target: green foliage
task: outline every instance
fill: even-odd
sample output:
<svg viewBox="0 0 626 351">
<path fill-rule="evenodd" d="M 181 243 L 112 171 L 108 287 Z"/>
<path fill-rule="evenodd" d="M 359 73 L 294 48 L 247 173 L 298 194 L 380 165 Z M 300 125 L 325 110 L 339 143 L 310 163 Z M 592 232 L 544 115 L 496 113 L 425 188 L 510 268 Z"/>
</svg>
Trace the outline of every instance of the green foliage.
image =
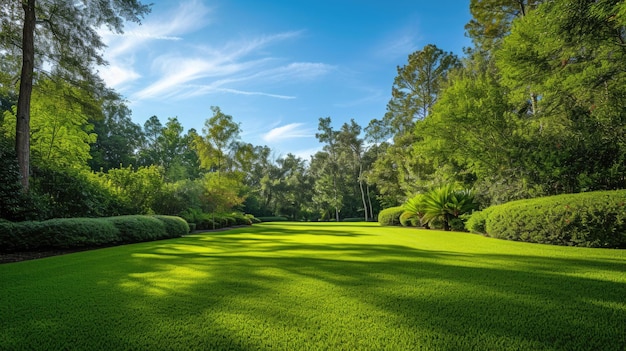
<svg viewBox="0 0 626 351">
<path fill-rule="evenodd" d="M 90 248 L 180 237 L 189 233 L 189 226 L 182 218 L 170 216 L 120 216 L 104 218 L 62 218 L 43 221 L 32 221 L 16 222 L 0 221 L 0 251 L 5 252 L 36 251 L 59 249 Z"/>
<path fill-rule="evenodd" d="M 408 199 L 402 206 L 406 211 L 420 217 L 423 215 L 424 211 L 424 195 L 422 194 L 418 194 L 413 197 Z"/>
<path fill-rule="evenodd" d="M 140 167 L 135 170 L 131 166 L 124 168 L 112 169 L 105 173 L 100 173 L 100 180 L 124 205 L 127 210 L 125 213 L 138 214 L 150 214 L 154 213 L 153 207 L 157 207 L 157 201 L 162 200 L 159 197 L 164 186 L 164 182 L 162 168 L 153 165 L 148 167 Z"/>
<path fill-rule="evenodd" d="M 182 236 L 188 234 L 191 230 L 188 224 L 183 218 L 175 216 L 155 215 L 153 217 L 163 222 L 168 237 L 173 237 Z"/>
<path fill-rule="evenodd" d="M 37 168 L 34 172 L 33 180 L 31 184 L 31 192 L 38 196 L 38 209 L 42 219 L 78 217 L 100 217 L 127 213 L 126 206 L 119 194 L 114 192 L 100 182 L 98 176 L 85 170 L 67 169 Z"/>
<path fill-rule="evenodd" d="M 474 212 L 470 215 L 465 223 L 465 229 L 473 233 L 480 234 L 486 234 L 486 221 L 489 214 L 493 209 L 498 206 L 493 206 L 486 209 L 479 211 Z"/>
<path fill-rule="evenodd" d="M 411 211 L 406 211 L 402 213 L 402 214 L 399 218 L 400 224 L 403 226 L 417 227 L 421 224 L 420 217 L 415 213 Z"/>
<path fill-rule="evenodd" d="M 115 225 L 115 226 L 119 231 L 120 241 L 123 243 L 131 243 L 156 240 L 168 238 L 169 236 L 166 230 L 166 226 L 163 221 L 151 216 L 134 215 L 105 218 L 106 220 Z M 177 235 L 172 235 L 172 237 L 178 237 L 182 235 L 178 232 Z"/>
<path fill-rule="evenodd" d="M 626 248 L 626 190 L 570 194 L 516 201 L 492 207 L 472 219 L 468 228 L 473 231 L 480 232 L 484 229 L 487 235 L 497 238 L 546 244 L 618 248 Z"/>
<path fill-rule="evenodd" d="M 255 217 L 262 222 L 277 222 L 286 221 L 290 220 L 286 217 L 280 216 L 258 216 L 260 217 Z"/>
<path fill-rule="evenodd" d="M 20 182 L 20 176 L 16 157 L 13 146 L 0 132 L 0 219 L 15 220 L 24 220 L 31 216 L 32 208 L 32 202 L 28 195 L 23 192 Z"/>
<path fill-rule="evenodd" d="M 152 205 L 152 210 L 156 213 L 168 215 L 179 215 L 189 208 L 195 208 L 199 209 L 202 205 L 201 200 L 204 189 L 201 181 L 197 180 L 180 180 L 182 181 L 164 183 L 162 188 L 156 197 L 156 199 Z"/>
<path fill-rule="evenodd" d="M 190 208 L 181 213 L 181 217 L 185 219 L 189 223 L 195 223 L 195 230 L 209 230 L 218 229 L 240 225 L 250 225 L 253 223 L 252 216 L 235 212 L 227 214 L 228 213 L 205 213 L 198 209 Z"/>
<path fill-rule="evenodd" d="M 91 247 L 121 243 L 119 232 L 114 225 L 105 219 L 81 218 L 67 218 L 65 219 L 55 219 L 44 221 L 29 221 L 16 223 L 6 222 L 0 222 L 0 247 L 7 252 L 30 251 Z"/>
<path fill-rule="evenodd" d="M 406 210 L 401 206 L 396 206 L 398 207 L 393 207 L 381 210 L 378 216 L 378 221 L 380 225 L 387 226 L 397 226 L 401 225 L 400 221 L 400 217 Z"/>
<path fill-rule="evenodd" d="M 455 189 L 454 185 L 451 184 L 436 188 L 424 194 L 421 200 L 421 207 L 423 211 L 421 218 L 422 223 L 427 224 L 431 227 L 435 227 L 437 222 L 441 222 L 444 230 L 450 230 L 450 222 L 454 219 L 458 219 L 460 215 L 471 212 L 478 207 L 473 195 L 471 191 L 467 190 L 459 190 Z M 456 228 L 463 229 L 463 226 L 457 223 Z"/>
</svg>

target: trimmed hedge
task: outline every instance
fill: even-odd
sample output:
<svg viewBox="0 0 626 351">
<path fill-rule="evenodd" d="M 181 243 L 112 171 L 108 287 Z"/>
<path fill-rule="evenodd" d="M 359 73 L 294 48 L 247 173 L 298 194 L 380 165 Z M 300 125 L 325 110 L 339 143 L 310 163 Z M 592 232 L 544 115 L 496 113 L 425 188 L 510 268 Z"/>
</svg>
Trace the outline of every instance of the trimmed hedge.
<svg viewBox="0 0 626 351">
<path fill-rule="evenodd" d="M 168 238 L 173 236 L 178 237 L 188 234 L 191 230 L 189 224 L 185 220 L 180 217 L 175 216 L 159 215 L 154 215 L 153 217 L 163 222 Z"/>
<path fill-rule="evenodd" d="M 492 237 L 510 240 L 559 245 L 612 248 L 626 248 L 626 189 L 617 191 L 604 191 L 562 195 L 510 202 L 505 204 L 491 207 L 484 211 L 474 213 L 468 222 L 467 227 L 471 231 L 485 234 Z"/>
<path fill-rule="evenodd" d="M 170 238 L 179 237 L 190 232 L 187 224 L 182 218 L 167 216 L 120 216 L 105 218 L 73 218 L 53 219 L 45 221 L 9 222 L 0 221 L 0 252 L 36 251 L 107 246 Z"/>
<path fill-rule="evenodd" d="M 204 213 L 199 210 L 193 209 L 189 209 L 182 213 L 181 217 L 189 223 L 195 224 L 195 230 L 207 230 L 218 229 L 235 226 L 236 225 L 251 225 L 253 222 L 252 218 L 255 218 L 251 215 L 246 215 L 236 212 L 228 214 L 220 213 Z"/>
<path fill-rule="evenodd" d="M 273 222 L 284 221 L 288 221 L 288 219 L 287 217 L 277 216 L 261 216 L 263 217 L 258 217 L 256 218 L 262 222 Z"/>
<path fill-rule="evenodd" d="M 378 216 L 378 221 L 381 225 L 386 226 L 401 226 L 400 217 L 406 210 L 401 206 L 396 206 L 398 207 L 393 207 L 381 210 Z"/>
<path fill-rule="evenodd" d="M 116 244 L 121 242 L 119 231 L 114 225 L 105 219 L 85 218 L 70 218 L 66 219 L 55 219 L 44 221 L 30 221 L 14 223 L 8 222 L 0 222 L 0 251 L 6 252 L 29 251 L 56 249 L 64 249 L 105 245 L 110 244 Z"/>
</svg>

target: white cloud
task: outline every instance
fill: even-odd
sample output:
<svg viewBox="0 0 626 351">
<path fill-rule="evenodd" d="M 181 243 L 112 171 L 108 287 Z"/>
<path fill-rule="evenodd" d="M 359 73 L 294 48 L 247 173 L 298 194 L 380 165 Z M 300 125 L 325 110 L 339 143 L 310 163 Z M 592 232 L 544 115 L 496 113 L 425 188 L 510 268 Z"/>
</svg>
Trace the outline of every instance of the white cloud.
<svg viewBox="0 0 626 351">
<path fill-rule="evenodd" d="M 391 32 L 379 43 L 375 47 L 375 56 L 381 59 L 395 61 L 398 59 L 406 60 L 409 54 L 417 50 L 419 43 L 423 40 L 419 30 L 419 20 L 415 19 Z"/>
<path fill-rule="evenodd" d="M 131 69 L 126 68 L 123 66 L 118 65 L 106 67 L 100 70 L 100 77 L 106 82 L 109 87 L 122 87 L 125 83 L 133 81 L 140 78 L 140 74 L 135 71 Z"/>
<path fill-rule="evenodd" d="M 269 83 L 292 82 L 315 79 L 332 71 L 335 67 L 322 63 L 306 62 L 285 62 L 284 58 L 275 58 L 267 48 L 301 36 L 303 31 L 288 31 L 266 35 L 260 35 L 213 45 L 188 41 L 188 34 L 193 34 L 209 23 L 208 14 L 212 11 L 197 0 L 185 1 L 177 8 L 169 13 L 155 17 L 148 16 L 142 25 L 131 25 L 124 34 L 101 33 L 105 42 L 109 47 L 104 54 L 110 65 L 100 68 L 101 76 L 110 87 L 123 91 L 130 91 L 130 101 L 157 99 L 185 99 L 213 93 L 225 93 L 243 95 L 253 95 L 281 99 L 293 99 L 297 97 L 271 89 L 261 88 Z M 128 88 L 132 85 L 141 87 L 133 92 Z"/>
<path fill-rule="evenodd" d="M 282 140 L 289 139 L 307 137 L 313 137 L 313 132 L 309 129 L 303 128 L 304 124 L 302 123 L 293 123 L 283 126 L 274 128 L 267 133 L 262 136 L 263 140 L 267 142 L 277 142 Z"/>
<path fill-rule="evenodd" d="M 135 94 L 133 99 L 145 99 L 165 97 L 188 98 L 214 92 L 226 92 L 249 95 L 259 95 L 284 99 L 291 99 L 295 96 L 257 91 L 250 91 L 233 87 L 234 83 L 273 82 L 291 80 L 311 79 L 330 72 L 334 67 L 321 63 L 298 62 L 276 67 L 274 62 L 279 61 L 271 57 L 259 58 L 249 58 L 258 50 L 276 41 L 284 40 L 295 36 L 300 32 L 288 32 L 237 42 L 229 42 L 220 49 L 205 47 L 199 49 L 195 56 L 190 56 L 188 51 L 185 56 L 172 54 L 163 55 L 155 59 L 152 68 L 161 78 Z M 205 84 L 193 83 L 206 78 L 217 78 L 223 77 Z"/>
<path fill-rule="evenodd" d="M 183 41 L 182 35 L 196 30 L 208 24 L 206 17 L 210 10 L 197 0 L 183 2 L 168 18 L 154 18 L 149 16 L 141 25 L 127 24 L 127 28 L 124 33 L 118 34 L 105 30 L 101 30 L 100 34 L 104 42 L 108 47 L 104 54 L 105 58 L 110 64 L 100 68 L 101 76 L 110 87 L 117 88 L 142 76 L 128 59 L 132 57 L 139 52 L 146 49 L 146 45 L 153 41 Z"/>
</svg>

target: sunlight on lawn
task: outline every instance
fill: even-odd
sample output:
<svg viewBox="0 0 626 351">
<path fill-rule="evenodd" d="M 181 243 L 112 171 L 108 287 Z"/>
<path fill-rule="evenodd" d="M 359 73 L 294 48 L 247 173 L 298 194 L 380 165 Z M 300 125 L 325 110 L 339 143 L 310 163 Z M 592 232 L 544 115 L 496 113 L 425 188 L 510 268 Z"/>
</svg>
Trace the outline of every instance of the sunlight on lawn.
<svg viewBox="0 0 626 351">
<path fill-rule="evenodd" d="M 78 349 L 165 349 L 299 350 L 320 349 L 460 350 L 479 349 L 518 350 L 575 349 L 583 345 L 589 349 L 618 350 L 626 345 L 617 337 L 625 332 L 626 251 L 561 247 L 496 240 L 470 234 L 381 227 L 374 224 L 272 223 L 220 232 L 198 233 L 184 238 L 117 247 L 16 264 L 0 265 L 0 297 L 8 302 L 0 306 L 0 313 L 13 327 L 0 329 L 0 349 L 20 349 L 19 345 L 44 345 L 50 349 L 62 349 L 76 344 Z M 81 335 L 71 341 L 69 335 Z"/>
</svg>

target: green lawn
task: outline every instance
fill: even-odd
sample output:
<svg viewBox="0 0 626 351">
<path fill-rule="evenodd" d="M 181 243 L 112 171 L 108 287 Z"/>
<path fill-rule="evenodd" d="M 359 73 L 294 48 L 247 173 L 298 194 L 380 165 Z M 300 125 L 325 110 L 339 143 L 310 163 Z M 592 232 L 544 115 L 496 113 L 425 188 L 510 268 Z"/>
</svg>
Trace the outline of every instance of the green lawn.
<svg viewBox="0 0 626 351">
<path fill-rule="evenodd" d="M 234 230 L 193 235 L 184 238 L 110 248 L 36 260 L 0 265 L 0 350 L 42 349 L 49 350 L 209 350 L 626 350 L 626 251 L 561 247 L 502 241 L 469 234 L 382 227 L 375 224 L 351 223 L 268 223 Z"/>
</svg>

